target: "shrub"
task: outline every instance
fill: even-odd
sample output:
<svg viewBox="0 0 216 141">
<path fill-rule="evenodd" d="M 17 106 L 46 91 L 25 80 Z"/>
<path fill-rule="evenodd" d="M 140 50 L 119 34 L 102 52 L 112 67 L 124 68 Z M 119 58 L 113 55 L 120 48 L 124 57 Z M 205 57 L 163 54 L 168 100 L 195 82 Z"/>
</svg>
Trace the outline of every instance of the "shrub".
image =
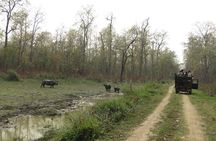
<svg viewBox="0 0 216 141">
<path fill-rule="evenodd" d="M 145 87 L 147 93 L 148 91 L 148 93 L 153 95 L 156 94 L 162 94 L 163 93 L 162 89 L 162 85 L 161 85 L 158 83 L 154 82 L 150 82 L 146 84 Z"/>
<path fill-rule="evenodd" d="M 94 141 L 97 137 L 98 139 L 100 132 L 101 134 L 101 124 L 96 117 L 93 116 L 86 112 L 87 113 L 79 113 L 70 117 L 68 126 L 65 132 L 62 136 L 60 140 L 63 141 Z"/>
<path fill-rule="evenodd" d="M 123 98 L 119 98 L 119 99 L 112 100 L 100 103 L 99 103 L 95 106 L 93 110 L 93 114 L 95 114 L 97 118 L 98 117 L 100 121 L 102 121 L 105 126 L 105 130 L 109 129 L 110 124 L 117 123 L 121 121 L 127 117 L 131 110 L 133 110 L 134 103 L 132 102 L 134 101 L 130 101 L 130 99 Z"/>
<path fill-rule="evenodd" d="M 17 72 L 13 70 L 9 70 L 7 73 L 6 80 L 9 81 L 20 81 L 20 77 L 17 73 Z"/>
</svg>

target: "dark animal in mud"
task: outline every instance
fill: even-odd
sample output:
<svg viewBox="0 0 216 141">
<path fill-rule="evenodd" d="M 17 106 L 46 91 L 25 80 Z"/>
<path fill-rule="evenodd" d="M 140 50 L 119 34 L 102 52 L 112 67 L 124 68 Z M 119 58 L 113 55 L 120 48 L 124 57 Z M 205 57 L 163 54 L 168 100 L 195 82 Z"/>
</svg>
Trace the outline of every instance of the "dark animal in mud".
<svg viewBox="0 0 216 141">
<path fill-rule="evenodd" d="M 114 92 L 115 92 L 119 93 L 120 89 L 119 87 L 114 87 Z"/>
<path fill-rule="evenodd" d="M 51 86 L 49 87 L 52 88 L 50 87 L 54 88 L 54 85 L 58 85 L 58 81 L 52 80 L 43 80 L 41 84 L 41 87 L 45 87 L 45 85 Z"/>
<path fill-rule="evenodd" d="M 107 84 L 104 84 L 104 86 L 107 92 L 108 90 L 110 93 L 111 88 L 111 85 Z"/>
</svg>

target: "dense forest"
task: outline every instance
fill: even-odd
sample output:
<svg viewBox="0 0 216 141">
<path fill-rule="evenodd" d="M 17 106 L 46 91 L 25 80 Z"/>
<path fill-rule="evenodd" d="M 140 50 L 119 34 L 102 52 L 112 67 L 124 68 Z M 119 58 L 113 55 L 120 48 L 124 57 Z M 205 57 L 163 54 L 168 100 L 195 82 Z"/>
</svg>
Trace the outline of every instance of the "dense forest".
<svg viewBox="0 0 216 141">
<path fill-rule="evenodd" d="M 0 7 L 0 15 L 4 18 L 0 32 L 0 72 L 5 72 L 10 69 L 13 69 L 23 76 L 29 76 L 51 74 L 55 74 L 56 76 L 73 77 L 77 77 L 81 76 L 86 78 L 110 80 L 120 81 L 129 80 L 162 80 L 172 78 L 174 72 L 178 71 L 178 63 L 174 52 L 168 49 L 166 44 L 167 36 L 167 32 L 155 32 L 151 29 L 150 20 L 149 18 L 144 19 L 142 24 L 132 26 L 123 33 L 117 33 L 115 29 L 115 19 L 113 15 L 103 18 L 108 22 L 100 32 L 95 29 L 95 12 L 92 6 L 87 6 L 79 10 L 78 13 L 79 20 L 74 22 L 74 26 L 67 31 L 62 27 L 56 30 L 55 35 L 47 31 L 42 31 L 41 28 L 45 19 L 44 14 L 39 10 L 35 13 L 33 17 L 29 16 L 28 12 L 31 7 L 31 5 L 22 0 L 1 0 Z M 194 47 L 191 42 L 199 41 L 203 43 L 205 47 L 211 43 L 206 41 L 204 37 L 192 36 L 188 42 L 187 59 L 189 63 L 190 57 L 194 53 L 189 49 Z M 207 37 L 212 41 L 215 36 L 209 31 Z M 195 68 L 197 73 L 203 68 Z M 199 49 L 205 49 L 202 44 Z M 202 66 L 207 67 L 205 63 L 204 61 Z M 209 67 L 207 71 L 213 71 Z"/>
</svg>

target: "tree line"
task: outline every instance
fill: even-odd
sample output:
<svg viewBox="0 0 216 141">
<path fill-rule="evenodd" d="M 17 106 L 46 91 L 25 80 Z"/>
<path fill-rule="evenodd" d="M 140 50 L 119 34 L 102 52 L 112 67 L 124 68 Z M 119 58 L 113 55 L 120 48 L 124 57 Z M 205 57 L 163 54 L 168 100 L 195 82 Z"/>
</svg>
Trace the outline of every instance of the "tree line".
<svg viewBox="0 0 216 141">
<path fill-rule="evenodd" d="M 78 14 L 79 20 L 75 26 L 66 31 L 64 28 L 57 29 L 55 34 L 40 29 L 44 18 L 43 13 L 38 10 L 31 20 L 28 11 L 25 7 L 26 3 L 22 0 L 0 0 L 0 7 L 1 15 L 5 16 L 4 23 L 5 26 L 0 31 L 0 37 L 1 41 L 0 48 L 0 71 L 4 72 L 9 69 L 13 69 L 22 74 L 53 73 L 58 75 L 71 76 L 75 77 L 80 76 L 98 79 L 110 79 L 118 81 L 131 80 L 164 80 L 173 77 L 173 73 L 178 70 L 178 66 L 174 52 L 169 50 L 166 46 L 167 32 L 152 32 L 150 26 L 150 18 L 144 19 L 141 25 L 135 25 L 125 30 L 125 32 L 120 34 L 115 31 L 114 22 L 115 20 L 113 15 L 104 18 L 107 22 L 106 26 L 97 33 L 95 27 L 94 29 L 95 15 L 93 7 L 87 6 L 80 10 Z"/>
<path fill-rule="evenodd" d="M 196 77 L 200 79 L 202 81 L 208 83 L 215 82 L 216 78 L 212 76 L 216 75 L 216 26 L 214 23 L 209 22 L 205 23 L 197 23 L 196 26 L 195 31 L 189 34 L 188 40 L 185 44 L 185 50 L 184 55 L 185 53 L 185 58 L 186 68 L 192 70 L 192 71 Z"/>
</svg>

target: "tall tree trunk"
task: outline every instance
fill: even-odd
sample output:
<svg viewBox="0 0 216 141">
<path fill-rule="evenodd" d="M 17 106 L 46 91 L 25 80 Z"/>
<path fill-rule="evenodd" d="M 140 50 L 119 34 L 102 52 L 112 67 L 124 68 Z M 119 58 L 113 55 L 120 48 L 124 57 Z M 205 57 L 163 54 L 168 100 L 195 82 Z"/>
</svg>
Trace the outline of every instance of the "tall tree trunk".
<svg viewBox="0 0 216 141">
<path fill-rule="evenodd" d="M 113 21 L 113 17 L 112 14 L 110 18 L 108 18 L 106 19 L 110 21 L 109 30 L 109 38 L 108 53 L 108 72 L 110 76 L 112 73 L 112 28 L 113 24 L 112 26 Z"/>
<path fill-rule="evenodd" d="M 21 62 L 22 55 L 23 41 L 23 31 L 21 26 L 20 29 L 20 33 L 19 44 L 18 57 L 18 69 L 19 67 L 20 66 L 22 61 Z"/>
<path fill-rule="evenodd" d="M 139 75 L 141 78 L 143 71 L 143 63 L 146 52 L 147 40 L 147 31 L 148 33 L 147 29 L 149 25 L 149 18 L 145 20 L 146 21 L 142 23 L 144 24 L 142 24 L 140 33 L 141 35 L 140 39 L 141 41 L 141 48 L 140 52 L 139 65 Z"/>
<path fill-rule="evenodd" d="M 132 76 L 136 76 L 135 71 L 135 65 L 134 54 L 134 50 L 133 52 L 134 47 L 132 47 L 131 52 L 131 69 L 130 74 L 130 78 L 132 81 L 134 77 Z"/>
<path fill-rule="evenodd" d="M 128 51 L 129 47 L 132 45 L 134 45 L 132 44 L 136 41 L 138 34 L 136 34 L 136 35 L 131 41 L 127 46 L 126 44 L 126 48 L 123 49 L 122 52 L 121 69 L 120 76 L 120 82 L 123 82 L 123 78 L 125 70 L 125 66 L 127 62 L 128 56 L 129 58 Z"/>
<path fill-rule="evenodd" d="M 4 47 L 5 49 L 8 45 L 8 35 L 10 31 L 9 30 L 10 16 L 7 16 L 6 26 L 5 31 L 5 40 Z"/>
<path fill-rule="evenodd" d="M 148 62 L 147 57 L 147 53 L 145 53 L 144 56 L 144 75 L 145 75 L 144 79 L 146 80 L 147 79 L 146 76 L 148 75 L 147 64 L 147 60 Z"/>
<path fill-rule="evenodd" d="M 121 64 L 121 68 L 120 77 L 120 82 L 123 82 L 123 79 L 125 70 L 125 66 L 127 59 L 126 55 L 127 54 L 123 53 Z M 124 52 L 124 51 L 123 50 L 123 52 Z"/>
<path fill-rule="evenodd" d="M 29 60 L 31 64 L 33 61 L 33 54 L 34 40 L 34 36 L 35 36 L 33 32 L 32 35 L 30 45 L 30 49 Z"/>
<path fill-rule="evenodd" d="M 100 33 L 101 47 L 100 51 L 101 49 L 100 56 L 100 60 L 101 58 L 100 62 L 101 62 L 99 67 L 101 72 L 102 72 L 103 76 L 105 73 L 107 68 L 106 63 L 105 50 L 105 46 L 103 37 L 102 33 Z"/>
<path fill-rule="evenodd" d="M 209 72 L 208 59 L 206 55 L 204 57 L 204 76 L 203 74 L 204 78 L 204 81 L 208 83 L 209 81 Z"/>
<path fill-rule="evenodd" d="M 144 52 L 144 45 L 143 45 L 143 40 L 141 39 L 141 52 L 140 52 L 140 59 L 139 60 L 141 60 L 139 61 L 139 75 L 141 77 L 143 72 L 143 57 L 144 55 L 143 55 L 143 52 Z M 142 38 L 142 37 L 141 37 Z"/>
</svg>

